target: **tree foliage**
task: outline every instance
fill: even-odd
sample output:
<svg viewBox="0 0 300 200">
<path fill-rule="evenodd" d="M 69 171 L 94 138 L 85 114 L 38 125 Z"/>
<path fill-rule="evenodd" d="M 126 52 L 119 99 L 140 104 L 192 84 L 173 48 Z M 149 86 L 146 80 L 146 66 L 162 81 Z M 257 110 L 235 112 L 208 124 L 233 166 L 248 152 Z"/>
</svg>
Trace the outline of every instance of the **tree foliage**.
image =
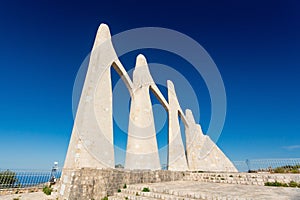
<svg viewBox="0 0 300 200">
<path fill-rule="evenodd" d="M 16 178 L 16 173 L 12 171 L 8 170 L 6 171 L 4 171 L 0 172 L 0 188 L 7 188 L 14 187 L 15 183 L 19 182 L 18 181 L 17 176 Z"/>
</svg>

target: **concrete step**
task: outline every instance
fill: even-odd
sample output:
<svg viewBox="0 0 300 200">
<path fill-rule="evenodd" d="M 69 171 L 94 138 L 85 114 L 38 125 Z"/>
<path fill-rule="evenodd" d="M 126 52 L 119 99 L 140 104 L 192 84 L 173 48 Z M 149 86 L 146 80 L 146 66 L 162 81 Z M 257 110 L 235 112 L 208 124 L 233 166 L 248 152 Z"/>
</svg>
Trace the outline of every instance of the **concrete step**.
<svg viewBox="0 0 300 200">
<path fill-rule="evenodd" d="M 170 199 L 179 200 L 186 199 L 184 200 L 203 199 L 207 199 L 208 196 L 212 196 L 204 193 L 204 192 L 200 194 L 199 193 L 183 192 L 179 192 L 175 190 L 166 189 L 166 188 L 157 187 L 153 187 L 146 185 L 129 185 L 127 189 L 123 191 L 126 193 L 135 194 L 137 193 L 142 196 L 149 196 L 160 199 Z M 149 188 L 150 192 L 142 192 L 143 188 Z M 149 193 L 149 195 L 146 194 Z"/>
<path fill-rule="evenodd" d="M 149 196 L 138 196 L 130 194 L 122 193 L 117 193 L 113 196 L 108 197 L 109 200 L 122 200 L 126 199 L 131 200 L 154 200 L 159 198 L 153 198 Z"/>
<path fill-rule="evenodd" d="M 120 192 L 122 193 L 117 193 L 116 196 L 121 197 L 130 196 L 143 197 L 157 199 L 162 199 L 166 200 L 170 199 L 175 200 L 181 200 L 185 199 L 186 200 L 194 200 L 191 198 L 181 197 L 173 195 L 160 193 L 150 192 L 144 192 L 133 190 L 128 190 L 124 191 Z"/>
<path fill-rule="evenodd" d="M 148 187 L 150 190 L 150 192 L 142 192 L 142 189 L 148 186 L 131 186 L 126 189 L 122 189 L 121 192 L 117 193 L 112 197 L 110 198 L 112 199 L 116 197 L 116 199 L 125 199 L 126 197 L 129 199 L 139 200 L 139 199 L 143 200 L 144 199 L 154 199 L 173 200 L 191 200 L 200 199 L 200 195 L 198 198 L 191 198 L 191 196 L 189 197 L 186 193 L 185 196 L 179 196 L 177 192 L 177 194 L 170 194 L 170 191 L 166 190 L 158 190 L 154 188 L 150 188 Z M 180 194 L 180 195 L 184 195 L 185 194 Z"/>
</svg>

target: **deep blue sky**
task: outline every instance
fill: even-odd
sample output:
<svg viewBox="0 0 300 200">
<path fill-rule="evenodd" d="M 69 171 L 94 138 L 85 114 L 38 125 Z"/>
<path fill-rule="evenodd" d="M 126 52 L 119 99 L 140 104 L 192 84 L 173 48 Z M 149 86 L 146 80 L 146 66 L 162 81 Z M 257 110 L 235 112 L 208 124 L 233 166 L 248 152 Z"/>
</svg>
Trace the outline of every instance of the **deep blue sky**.
<svg viewBox="0 0 300 200">
<path fill-rule="evenodd" d="M 105 3 L 98 1 L 80 2 L 30 1 L 13 1 L 0 3 L 0 89 L 1 93 L 0 104 L 0 168 L 50 168 L 53 161 L 59 161 L 61 166 L 64 160 L 73 124 L 72 109 L 72 90 L 75 77 L 81 63 L 91 49 L 96 31 L 100 23 L 104 22 L 110 25 L 112 34 L 139 27 L 155 26 L 173 29 L 188 35 L 197 41 L 206 49 L 217 65 L 224 81 L 227 94 L 227 116 L 224 128 L 218 144 L 231 160 L 242 160 L 256 158 L 287 158 L 300 156 L 300 78 L 300 4 L 296 1 L 255 1 L 172 1 L 168 2 L 150 1 L 128 1 Z M 163 52 L 145 53 L 149 60 L 172 65 L 172 56 L 164 56 Z M 201 110 L 201 123 L 204 131 L 208 128 L 210 116 L 209 104 Z M 135 53 L 124 58 L 124 65 L 133 67 Z M 208 94 L 202 96 L 204 106 L 209 99 Z M 196 77 L 190 79 L 197 81 Z"/>
</svg>

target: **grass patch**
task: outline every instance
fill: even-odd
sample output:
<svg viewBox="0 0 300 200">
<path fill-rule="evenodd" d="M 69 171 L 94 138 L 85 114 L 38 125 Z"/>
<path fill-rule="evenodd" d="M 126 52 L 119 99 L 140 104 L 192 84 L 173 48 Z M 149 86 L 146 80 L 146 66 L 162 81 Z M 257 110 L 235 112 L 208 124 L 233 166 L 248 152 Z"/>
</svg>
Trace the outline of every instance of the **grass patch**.
<svg viewBox="0 0 300 200">
<path fill-rule="evenodd" d="M 293 165 L 295 166 L 290 165 L 286 165 L 284 166 L 278 167 L 276 168 L 272 171 L 270 172 L 277 173 L 300 173 L 300 165 Z"/>
<path fill-rule="evenodd" d="M 52 190 L 53 189 L 48 186 L 46 186 L 43 188 L 43 192 L 47 195 L 51 195 Z"/>
<path fill-rule="evenodd" d="M 296 181 L 291 181 L 291 182 L 287 184 L 288 183 L 283 183 L 275 181 L 276 182 L 267 182 L 263 185 L 267 186 L 282 187 L 300 187 L 300 183 L 294 182 Z"/>
<path fill-rule="evenodd" d="M 289 184 L 289 187 L 300 187 L 300 182 L 299 184 L 293 181 L 292 180 Z"/>
<path fill-rule="evenodd" d="M 142 192 L 150 192 L 150 189 L 148 187 L 144 187 L 146 188 L 143 188 Z"/>
</svg>

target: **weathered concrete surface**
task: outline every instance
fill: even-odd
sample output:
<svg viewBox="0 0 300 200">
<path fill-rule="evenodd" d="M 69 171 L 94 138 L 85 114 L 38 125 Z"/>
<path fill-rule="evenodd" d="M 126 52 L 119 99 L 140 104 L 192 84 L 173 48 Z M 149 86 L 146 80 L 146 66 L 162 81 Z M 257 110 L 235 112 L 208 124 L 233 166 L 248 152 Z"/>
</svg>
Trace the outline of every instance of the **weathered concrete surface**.
<svg viewBox="0 0 300 200">
<path fill-rule="evenodd" d="M 185 152 L 185 151 L 181 134 L 180 126 L 178 118 L 179 112 L 181 110 L 177 97 L 175 90 L 174 84 L 169 80 L 167 82 L 168 93 L 169 111 L 168 109 L 169 121 L 169 144 L 168 149 L 169 147 L 168 156 L 168 170 L 180 171 L 184 171 L 189 169 L 188 168 Z"/>
<path fill-rule="evenodd" d="M 244 185 L 238 185 L 218 183 L 207 183 L 191 181 L 173 181 L 175 182 L 159 183 L 143 184 L 129 185 L 127 189 L 123 189 L 121 193 L 116 193 L 115 196 L 109 197 L 110 200 L 118 200 L 127 198 L 128 199 L 136 199 L 134 200 L 142 199 L 146 200 L 159 199 L 165 199 L 180 200 L 185 199 L 189 200 L 196 199 L 201 199 L 205 200 L 208 199 L 221 200 L 225 199 L 230 200 L 268 200 L 272 199 L 281 200 L 296 200 L 300 199 L 300 188 L 288 188 L 268 187 L 264 186 Z M 151 192 L 141 192 L 145 187 L 149 188 Z"/>
<path fill-rule="evenodd" d="M 113 135 L 112 124 L 112 92 L 111 85 L 110 68 L 117 56 L 113 48 L 110 38 L 111 38 L 108 26 L 103 24 L 101 24 L 98 30 L 93 48 L 91 53 L 89 65 L 75 119 L 71 138 L 65 162 L 64 168 L 69 168 L 73 169 L 85 167 L 103 168 L 110 167 L 114 167 Z"/>
<path fill-rule="evenodd" d="M 188 127 L 186 127 L 186 143 L 187 155 L 189 170 L 213 171 L 228 172 L 237 172 L 237 170 L 232 163 L 218 147 L 208 136 L 203 134 L 202 130 L 200 125 L 195 122 L 193 115 L 191 110 L 187 109 L 186 112 L 186 116 L 188 124 Z"/>
<path fill-rule="evenodd" d="M 123 80 L 129 91 L 131 92 L 132 86 L 132 82 L 118 58 L 113 46 L 109 29 L 106 24 L 101 24 L 99 27 L 91 54 L 88 68 L 77 111 L 67 154 L 65 161 L 64 169 L 79 169 L 84 167 L 99 168 L 114 168 L 113 128 L 112 113 L 112 101 L 111 70 L 111 66 L 115 69 Z"/>
<path fill-rule="evenodd" d="M 149 91 L 150 93 L 150 86 L 154 84 L 148 68 L 148 65 L 146 59 L 143 55 L 138 55 L 136 60 L 136 64 L 135 69 L 133 73 L 133 86 L 130 111 L 129 122 L 128 135 L 126 155 L 125 166 L 126 169 L 147 169 L 156 170 L 161 168 L 160 163 L 157 144 L 155 127 L 151 101 Z"/>
</svg>

